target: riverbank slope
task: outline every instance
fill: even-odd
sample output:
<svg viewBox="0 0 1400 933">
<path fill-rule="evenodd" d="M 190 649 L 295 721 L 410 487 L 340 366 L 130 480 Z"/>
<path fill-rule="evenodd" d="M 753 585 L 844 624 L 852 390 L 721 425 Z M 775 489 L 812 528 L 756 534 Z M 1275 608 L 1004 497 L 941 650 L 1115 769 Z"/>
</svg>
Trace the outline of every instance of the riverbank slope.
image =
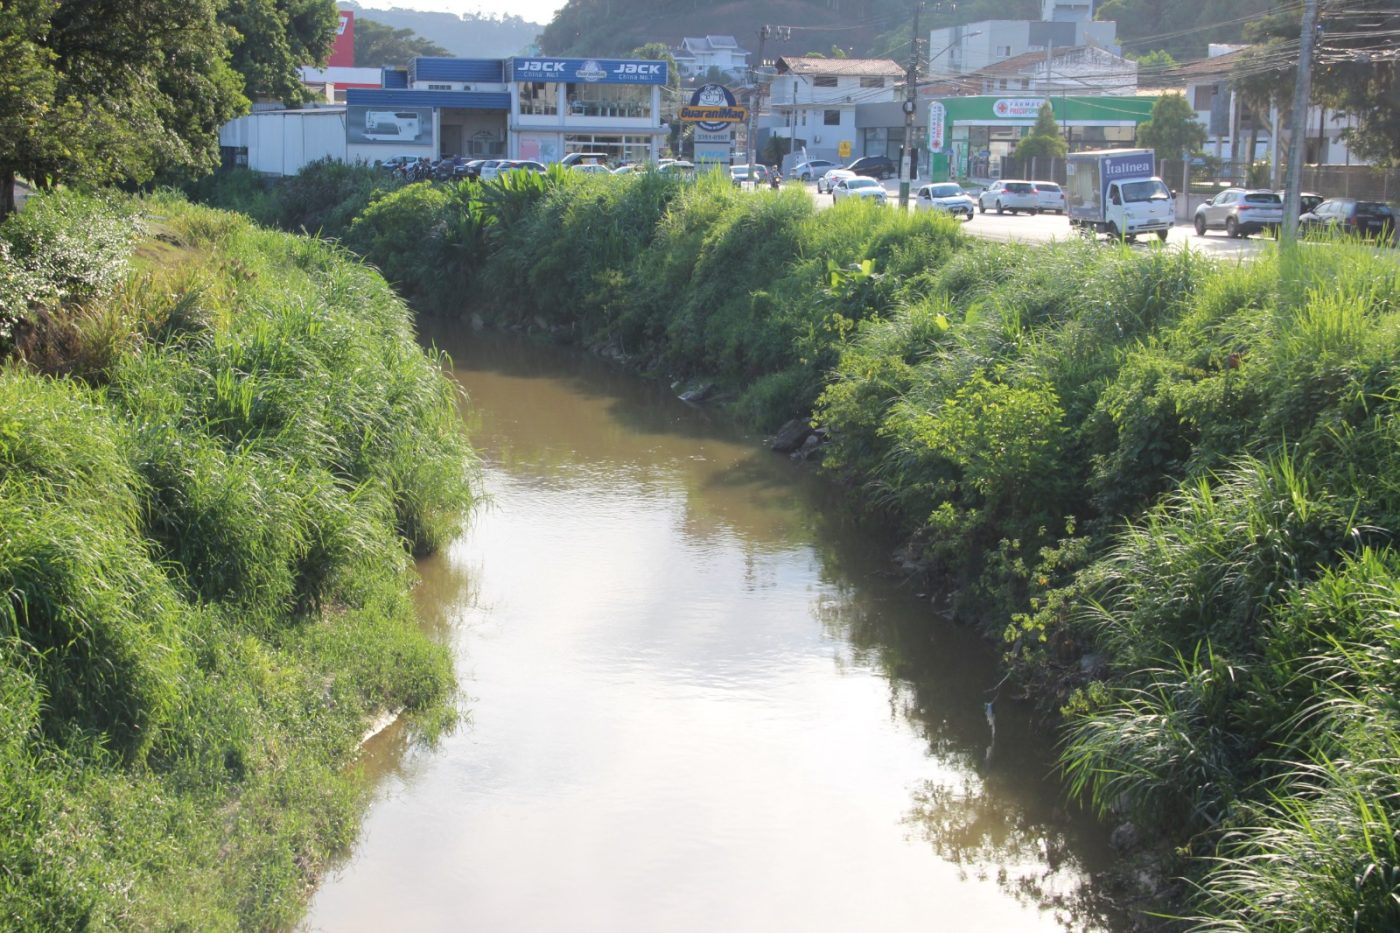
<svg viewBox="0 0 1400 933">
<path fill-rule="evenodd" d="M 142 200 L 61 193 L 38 196 L 0 228 L 0 673 L 0 915 L 10 929 L 271 929 L 291 926 L 327 859 L 354 839 L 361 795 L 347 764 L 375 714 L 406 708 L 429 733 L 449 722 L 453 678 L 448 652 L 419 632 L 410 598 L 412 551 L 429 551 L 453 537 L 471 500 L 469 457 L 452 390 L 434 360 L 415 344 L 407 310 L 377 275 L 324 242 L 257 229 L 244 218 L 161 197 Z"/>
</svg>

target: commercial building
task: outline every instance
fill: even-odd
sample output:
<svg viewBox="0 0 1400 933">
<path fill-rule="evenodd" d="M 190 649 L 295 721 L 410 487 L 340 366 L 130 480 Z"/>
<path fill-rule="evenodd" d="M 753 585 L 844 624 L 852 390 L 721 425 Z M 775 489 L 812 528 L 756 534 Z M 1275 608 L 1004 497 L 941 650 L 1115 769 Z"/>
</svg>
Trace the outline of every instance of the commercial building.
<svg viewBox="0 0 1400 933">
<path fill-rule="evenodd" d="M 1158 96 L 1084 96 L 1010 97 L 980 96 L 921 99 L 921 109 L 927 114 L 929 133 L 927 138 L 930 176 L 936 179 L 952 176 L 999 177 L 1001 160 L 1013 152 L 1017 143 L 1035 124 L 1041 106 L 1048 101 L 1071 151 L 1131 147 L 1136 143 L 1138 127 L 1149 119 Z"/>
</svg>

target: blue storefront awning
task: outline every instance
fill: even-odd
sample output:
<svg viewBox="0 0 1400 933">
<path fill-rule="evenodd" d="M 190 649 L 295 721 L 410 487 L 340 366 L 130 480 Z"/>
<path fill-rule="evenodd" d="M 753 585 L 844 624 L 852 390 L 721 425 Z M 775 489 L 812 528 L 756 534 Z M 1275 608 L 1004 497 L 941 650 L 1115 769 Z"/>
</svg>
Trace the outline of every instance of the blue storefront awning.
<svg viewBox="0 0 1400 933">
<path fill-rule="evenodd" d="M 410 107 L 448 108 L 497 111 L 504 112 L 510 110 L 510 93 L 503 92 L 434 91 L 407 89 L 363 89 L 347 88 L 346 93 L 346 104 L 350 106 L 364 106 L 389 108 Z"/>
</svg>

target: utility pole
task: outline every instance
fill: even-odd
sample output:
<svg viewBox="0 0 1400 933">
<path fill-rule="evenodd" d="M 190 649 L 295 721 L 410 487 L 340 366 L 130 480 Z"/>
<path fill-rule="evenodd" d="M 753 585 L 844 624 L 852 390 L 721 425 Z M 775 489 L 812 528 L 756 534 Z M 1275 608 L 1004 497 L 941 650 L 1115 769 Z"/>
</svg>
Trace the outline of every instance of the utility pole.
<svg viewBox="0 0 1400 933">
<path fill-rule="evenodd" d="M 904 137 L 901 150 L 900 169 L 899 206 L 901 210 L 907 210 L 908 206 L 911 183 L 915 175 L 914 158 L 915 149 L 912 145 L 915 112 L 917 108 L 917 84 L 919 68 L 919 17 L 922 6 L 920 2 L 915 4 L 911 40 L 910 62 L 906 75 L 905 99 L 903 104 L 904 118 Z"/>
<path fill-rule="evenodd" d="M 747 157 L 750 181 L 756 187 L 754 172 L 756 153 L 755 118 L 761 99 L 761 89 L 758 78 L 759 70 L 763 67 L 765 42 L 770 36 L 776 39 L 785 40 L 790 38 L 791 30 L 790 26 L 762 25 L 759 31 L 759 43 L 757 57 L 757 65 L 750 68 L 750 80 L 752 87 L 748 120 L 747 143 Z"/>
<path fill-rule="evenodd" d="M 1295 86 L 1283 209 L 1284 215 L 1280 235 L 1281 244 L 1289 245 L 1296 241 L 1300 207 L 1300 197 L 1306 133 L 1306 113 L 1311 93 L 1311 74 L 1316 33 L 1317 0 L 1305 0 L 1300 38 L 1300 55 Z"/>
</svg>

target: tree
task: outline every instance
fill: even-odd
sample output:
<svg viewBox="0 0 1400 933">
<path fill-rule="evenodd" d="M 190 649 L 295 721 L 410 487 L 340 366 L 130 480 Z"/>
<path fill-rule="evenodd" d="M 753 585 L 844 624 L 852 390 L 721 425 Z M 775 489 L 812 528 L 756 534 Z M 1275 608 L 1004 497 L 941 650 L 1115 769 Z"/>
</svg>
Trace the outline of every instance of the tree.
<svg viewBox="0 0 1400 933">
<path fill-rule="evenodd" d="M 355 65 L 363 67 L 375 67 L 403 65 L 417 56 L 431 57 L 448 56 L 451 52 L 432 41 L 422 37 L 409 28 L 396 28 L 368 19 L 357 19 L 355 25 Z"/>
<path fill-rule="evenodd" d="M 210 171 L 218 165 L 218 128 L 248 106 L 242 89 L 279 89 L 289 99 L 299 99 L 296 65 L 324 59 L 333 38 L 336 19 L 333 0 L 0 0 L 0 217 L 13 208 L 11 186 L 18 175 L 43 188 L 57 184 L 147 183 L 156 178 Z M 241 60 L 231 52 L 230 42 L 242 49 Z"/>
<path fill-rule="evenodd" d="M 1137 57 L 1136 61 L 1138 68 L 1138 80 L 1140 85 L 1153 86 L 1160 86 L 1165 83 L 1174 80 L 1169 77 L 1178 66 L 1177 60 L 1166 50 L 1158 49 Z"/>
<path fill-rule="evenodd" d="M 1063 158 L 1067 152 L 1067 144 L 1060 134 L 1051 103 L 1047 100 L 1039 108 L 1037 121 L 1030 134 L 1020 140 L 1014 154 L 1017 159 L 1042 158 Z"/>
<path fill-rule="evenodd" d="M 1185 159 L 1191 154 L 1199 151 L 1206 139 L 1206 128 L 1197 121 L 1194 110 L 1183 94 L 1169 94 L 1161 96 L 1153 107 L 1150 120 L 1139 126 L 1138 140 L 1141 145 L 1156 150 L 1160 157 L 1179 158 Z"/>
<path fill-rule="evenodd" d="M 1318 44 L 1315 52 L 1311 103 L 1325 106 L 1354 123 L 1341 133 L 1354 154 L 1380 164 L 1400 164 L 1400 57 L 1396 56 L 1394 35 L 1400 34 L 1400 0 L 1356 0 L 1343 7 L 1320 7 Z M 1280 3 L 1274 14 L 1252 23 L 1245 35 L 1256 43 L 1236 67 L 1234 85 L 1248 100 L 1257 101 L 1267 93 L 1274 102 L 1289 99 L 1296 78 L 1296 46 L 1302 24 L 1294 4 Z"/>
<path fill-rule="evenodd" d="M 312 94 L 299 79 L 300 66 L 323 65 L 333 47 L 338 21 L 334 0 L 224 0 L 218 22 L 232 31 L 228 43 L 232 67 L 244 76 L 246 94 L 253 98 L 268 98 L 292 105 L 308 102 Z"/>
</svg>

